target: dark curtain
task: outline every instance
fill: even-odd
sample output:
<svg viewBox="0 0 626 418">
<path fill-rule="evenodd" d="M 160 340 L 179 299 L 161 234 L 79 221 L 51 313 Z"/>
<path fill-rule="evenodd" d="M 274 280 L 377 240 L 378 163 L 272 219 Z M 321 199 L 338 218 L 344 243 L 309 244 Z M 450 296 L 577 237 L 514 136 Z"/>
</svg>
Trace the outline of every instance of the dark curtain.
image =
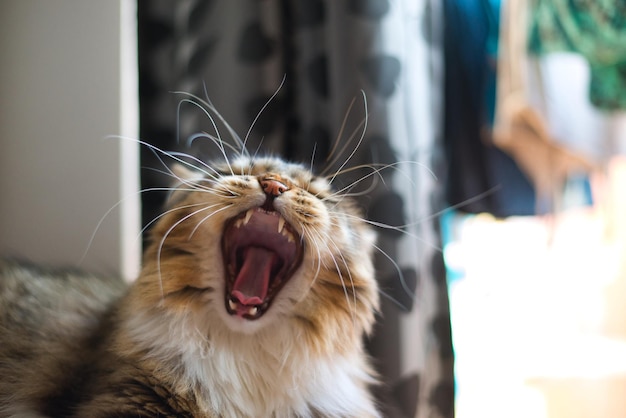
<svg viewBox="0 0 626 418">
<path fill-rule="evenodd" d="M 139 24 L 141 139 L 162 149 L 189 151 L 185 143 L 190 135 L 203 131 L 215 133 L 206 116 L 191 104 L 180 101 L 187 96 L 171 92 L 182 91 L 210 100 L 233 128 L 243 137 L 261 110 L 260 116 L 249 133 L 248 150 L 279 154 L 287 159 L 312 164 L 317 171 L 339 169 L 353 150 L 357 150 L 345 167 L 376 164 L 397 164 L 368 180 L 358 184 L 359 200 L 370 220 L 398 227 L 404 231 L 380 228 L 378 244 L 382 251 L 376 261 L 383 303 L 379 322 L 369 347 L 384 384 L 378 390 L 387 417 L 453 417 L 454 409 L 453 358 L 447 290 L 437 214 L 443 209 L 442 183 L 444 170 L 439 126 L 443 83 L 441 21 L 442 12 L 437 0 L 394 2 L 383 0 L 183 0 L 139 0 Z M 158 173 L 163 163 L 146 147 L 142 154 L 142 188 L 164 187 L 168 180 Z M 144 225 L 157 215 L 164 196 L 159 193 L 144 193 Z M 192 152 L 204 159 L 215 154 L 215 147 L 195 140 Z M 348 144 L 337 160 L 327 158 L 338 135 L 340 145 Z M 337 180 L 347 184 L 372 170 L 351 171 Z M 367 114 L 367 128 L 361 146 L 356 147 Z M 276 97 L 263 107 L 278 89 Z"/>
<path fill-rule="evenodd" d="M 446 73 L 445 79 L 444 132 L 446 155 L 450 167 L 447 186 L 447 201 L 468 213 L 488 212 L 498 217 L 533 215 L 536 209 L 535 192 L 530 182 L 510 156 L 493 144 L 491 133 L 494 119 L 496 92 L 496 75 L 498 56 L 500 9 L 501 0 L 444 0 L 445 43 L 444 50 Z"/>
</svg>

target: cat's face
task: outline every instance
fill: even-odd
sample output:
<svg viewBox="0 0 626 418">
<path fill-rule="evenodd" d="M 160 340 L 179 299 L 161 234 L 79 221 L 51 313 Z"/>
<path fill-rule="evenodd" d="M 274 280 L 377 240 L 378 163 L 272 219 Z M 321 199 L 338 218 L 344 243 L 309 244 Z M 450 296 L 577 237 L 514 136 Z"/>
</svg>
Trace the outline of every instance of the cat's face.
<svg viewBox="0 0 626 418">
<path fill-rule="evenodd" d="M 218 327 L 225 325 L 229 330 L 250 333 L 266 327 L 290 321 L 309 331 L 321 332 L 324 327 L 348 327 L 358 334 L 370 329 L 378 299 L 372 264 L 373 235 L 352 203 L 332 190 L 326 179 L 316 177 L 303 167 L 272 158 L 258 159 L 242 158 L 228 164 L 200 167 L 199 171 L 177 170 L 181 183 L 171 196 L 166 210 L 153 229 L 152 243 L 145 256 L 141 287 L 151 302 L 174 312 L 184 312 Z"/>
</svg>

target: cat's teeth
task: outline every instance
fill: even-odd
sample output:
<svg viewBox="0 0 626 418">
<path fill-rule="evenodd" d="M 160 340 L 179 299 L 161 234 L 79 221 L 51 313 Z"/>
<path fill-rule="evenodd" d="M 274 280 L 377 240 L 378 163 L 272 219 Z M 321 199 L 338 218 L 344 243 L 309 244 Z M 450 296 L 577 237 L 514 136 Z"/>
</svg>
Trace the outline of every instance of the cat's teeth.
<svg viewBox="0 0 626 418">
<path fill-rule="evenodd" d="M 285 219 L 281 216 L 280 215 L 278 222 L 278 231 L 280 234 L 283 230 L 285 223 Z"/>
<path fill-rule="evenodd" d="M 288 242 L 295 242 L 295 239 L 292 233 L 291 233 L 286 229 L 282 229 L 281 234 L 285 237 L 287 238 Z"/>
<path fill-rule="evenodd" d="M 248 309 L 247 314 L 254 317 L 258 314 L 259 308 L 256 306 L 252 306 Z M 238 310 L 238 305 L 234 300 L 230 299 L 228 299 L 228 303 L 230 310 L 231 310 L 235 312 Z M 266 303 L 264 306 L 268 305 Z"/>
<path fill-rule="evenodd" d="M 244 217 L 236 220 L 234 225 L 236 228 L 240 228 L 242 226 L 247 225 L 252 216 L 254 212 L 254 209 L 249 209 L 246 213 Z"/>
<path fill-rule="evenodd" d="M 249 209 L 246 213 L 244 220 L 243 218 L 243 223 L 244 225 L 248 224 L 248 223 L 252 216 L 254 212 L 254 209 Z"/>
</svg>

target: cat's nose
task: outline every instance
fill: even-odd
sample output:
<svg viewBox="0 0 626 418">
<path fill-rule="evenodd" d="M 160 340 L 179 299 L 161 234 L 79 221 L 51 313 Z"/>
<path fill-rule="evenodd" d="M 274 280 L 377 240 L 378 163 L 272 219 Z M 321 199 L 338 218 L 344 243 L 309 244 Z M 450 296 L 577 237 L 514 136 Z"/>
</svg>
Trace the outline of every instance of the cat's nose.
<svg viewBox="0 0 626 418">
<path fill-rule="evenodd" d="M 267 195 L 272 197 L 276 197 L 280 195 L 290 189 L 287 185 L 280 181 L 275 179 L 265 178 L 267 179 L 260 179 L 259 181 L 263 190 Z"/>
</svg>

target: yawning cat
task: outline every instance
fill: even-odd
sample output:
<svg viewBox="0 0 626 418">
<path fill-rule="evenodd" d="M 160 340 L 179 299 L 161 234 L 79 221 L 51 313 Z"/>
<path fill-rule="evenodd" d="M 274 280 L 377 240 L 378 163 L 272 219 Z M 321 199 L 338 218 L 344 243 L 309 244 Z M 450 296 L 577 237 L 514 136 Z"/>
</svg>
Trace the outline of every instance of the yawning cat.
<svg viewBox="0 0 626 418">
<path fill-rule="evenodd" d="M 375 237 L 350 199 L 333 190 L 327 178 L 315 176 L 305 167 L 275 158 L 251 158 L 244 155 L 229 163 L 180 165 L 170 173 L 178 180 L 162 215 L 155 220 L 139 277 L 129 288 L 120 280 L 87 276 L 71 272 L 51 272 L 8 261 L 0 262 L 0 417 L 209 417 L 214 418 L 269 417 L 380 417 L 368 388 L 376 382 L 363 347 L 363 337 L 371 331 L 379 299 L 371 260 Z"/>
</svg>

